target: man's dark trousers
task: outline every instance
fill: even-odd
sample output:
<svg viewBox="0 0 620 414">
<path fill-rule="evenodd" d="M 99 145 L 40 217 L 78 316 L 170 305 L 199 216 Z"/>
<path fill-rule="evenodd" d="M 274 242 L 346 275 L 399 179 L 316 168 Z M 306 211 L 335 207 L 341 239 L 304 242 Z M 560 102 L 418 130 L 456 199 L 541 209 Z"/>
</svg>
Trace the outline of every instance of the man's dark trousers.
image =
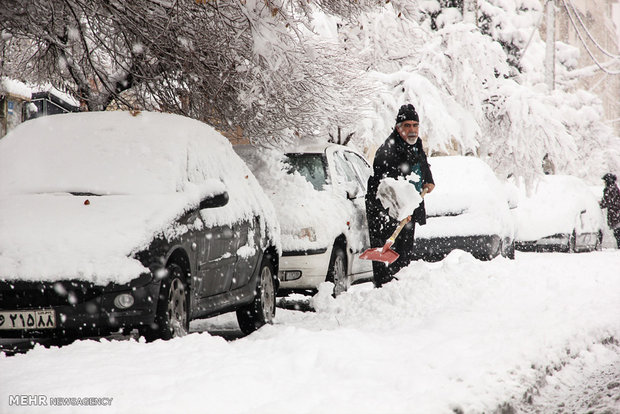
<svg viewBox="0 0 620 414">
<path fill-rule="evenodd" d="M 373 282 L 376 287 L 380 287 L 384 284 L 392 280 L 394 275 L 400 270 L 408 265 L 413 259 L 413 247 L 415 228 L 415 223 L 411 220 L 400 232 L 391 248 L 399 254 L 399 258 L 389 266 L 385 262 L 373 261 Z M 376 214 L 369 215 L 368 220 L 370 243 L 372 248 L 382 248 L 387 240 L 398 226 L 399 222 L 389 216 L 382 211 L 372 212 Z M 375 210 L 372 207 L 368 206 L 371 210 Z"/>
</svg>

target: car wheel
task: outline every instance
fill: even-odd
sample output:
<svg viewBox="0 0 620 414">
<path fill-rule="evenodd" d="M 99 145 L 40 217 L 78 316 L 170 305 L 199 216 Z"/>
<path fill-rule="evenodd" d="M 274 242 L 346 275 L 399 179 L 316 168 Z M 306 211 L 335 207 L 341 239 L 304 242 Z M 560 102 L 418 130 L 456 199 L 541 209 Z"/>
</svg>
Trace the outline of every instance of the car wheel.
<svg viewBox="0 0 620 414">
<path fill-rule="evenodd" d="M 333 250 L 326 280 L 334 284 L 333 296 L 337 296 L 347 291 L 351 284 L 350 275 L 347 274 L 347 262 L 344 250 L 340 246 L 335 246 Z"/>
<path fill-rule="evenodd" d="M 515 258 L 515 244 L 514 240 L 512 240 L 504 247 L 503 256 L 509 259 L 514 260 Z"/>
<path fill-rule="evenodd" d="M 576 244 L 576 232 L 574 229 L 573 231 L 569 238 L 568 248 L 568 252 L 571 253 L 575 253 L 577 249 Z"/>
<path fill-rule="evenodd" d="M 602 231 L 599 231 L 597 235 L 597 239 L 593 250 L 600 251 L 602 250 L 602 243 L 603 235 Z"/>
<path fill-rule="evenodd" d="M 238 309 L 236 313 L 240 329 L 245 334 L 250 334 L 266 324 L 271 324 L 275 315 L 276 307 L 276 297 L 273 266 L 269 260 L 265 258 L 261 266 L 258 283 L 256 289 L 256 294 L 254 300 L 251 304 Z"/>
<path fill-rule="evenodd" d="M 176 263 L 168 266 L 168 276 L 162 280 L 159 296 L 156 316 L 154 325 L 147 328 L 143 331 L 145 338 L 150 341 L 160 338 L 166 340 L 187 335 L 189 331 L 188 304 L 188 293 L 183 270 Z"/>
</svg>

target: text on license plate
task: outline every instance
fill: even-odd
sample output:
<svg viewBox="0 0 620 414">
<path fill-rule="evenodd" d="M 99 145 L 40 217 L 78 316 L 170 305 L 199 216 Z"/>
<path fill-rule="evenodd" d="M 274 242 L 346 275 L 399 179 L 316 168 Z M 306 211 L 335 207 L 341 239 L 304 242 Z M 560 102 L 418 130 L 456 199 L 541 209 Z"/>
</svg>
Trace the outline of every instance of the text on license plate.
<svg viewBox="0 0 620 414">
<path fill-rule="evenodd" d="M 56 327 L 55 312 L 50 309 L 48 310 L 13 311 L 0 311 L 0 330 L 21 329 L 51 329 Z"/>
</svg>

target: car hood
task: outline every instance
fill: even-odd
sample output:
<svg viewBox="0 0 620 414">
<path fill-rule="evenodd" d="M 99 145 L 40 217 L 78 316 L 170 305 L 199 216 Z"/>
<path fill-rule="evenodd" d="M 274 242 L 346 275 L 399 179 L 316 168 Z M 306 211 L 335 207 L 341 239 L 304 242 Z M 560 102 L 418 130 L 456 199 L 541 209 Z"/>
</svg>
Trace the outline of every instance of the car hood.
<svg viewBox="0 0 620 414">
<path fill-rule="evenodd" d="M 172 224 L 188 207 L 198 205 L 201 196 L 198 192 L 189 196 L 187 193 L 142 195 L 75 196 L 66 193 L 56 194 L 13 195 L 0 197 L 0 279 L 50 281 L 65 279 L 74 279 L 90 281 L 102 285 L 112 282 L 126 283 L 148 269 L 130 255 L 147 247 L 156 234 L 173 235 L 184 228 Z"/>
<path fill-rule="evenodd" d="M 286 192 L 280 191 L 273 195 L 275 202 L 276 210 L 281 227 L 282 246 L 284 251 L 307 250 L 331 246 L 338 235 L 347 231 L 348 225 L 352 221 L 353 213 L 351 203 L 342 197 L 336 196 L 329 188 L 324 191 L 318 191 L 308 188 L 306 192 L 302 197 L 302 192 Z M 313 237 L 308 237 L 303 234 L 306 228 L 312 232 Z"/>
</svg>

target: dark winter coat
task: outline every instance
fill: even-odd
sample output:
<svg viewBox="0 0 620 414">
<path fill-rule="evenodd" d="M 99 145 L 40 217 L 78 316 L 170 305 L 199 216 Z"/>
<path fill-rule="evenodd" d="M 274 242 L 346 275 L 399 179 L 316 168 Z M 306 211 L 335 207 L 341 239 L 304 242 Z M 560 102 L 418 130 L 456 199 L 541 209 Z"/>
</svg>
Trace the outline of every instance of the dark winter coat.
<svg viewBox="0 0 620 414">
<path fill-rule="evenodd" d="M 607 185 L 604 190 L 604 195 L 602 200 L 600 204 L 601 208 L 607 208 L 607 220 L 610 228 L 613 229 L 620 225 L 620 191 L 617 186 L 615 182 Z"/>
<path fill-rule="evenodd" d="M 388 213 L 376 196 L 379 184 L 382 179 L 389 177 L 396 179 L 409 176 L 412 171 L 419 170 L 421 173 L 422 185 L 428 183 L 434 183 L 430 168 L 420 138 L 414 145 L 410 145 L 403 140 L 395 128 L 392 133 L 376 152 L 373 164 L 373 174 L 368 181 L 368 188 L 366 198 L 367 212 L 369 225 L 372 226 L 372 222 L 377 220 L 379 215 L 387 215 Z M 426 224 L 426 213 L 423 201 L 418 208 L 412 214 L 412 220 L 421 224 Z M 393 225 L 392 231 L 397 226 Z"/>
</svg>

